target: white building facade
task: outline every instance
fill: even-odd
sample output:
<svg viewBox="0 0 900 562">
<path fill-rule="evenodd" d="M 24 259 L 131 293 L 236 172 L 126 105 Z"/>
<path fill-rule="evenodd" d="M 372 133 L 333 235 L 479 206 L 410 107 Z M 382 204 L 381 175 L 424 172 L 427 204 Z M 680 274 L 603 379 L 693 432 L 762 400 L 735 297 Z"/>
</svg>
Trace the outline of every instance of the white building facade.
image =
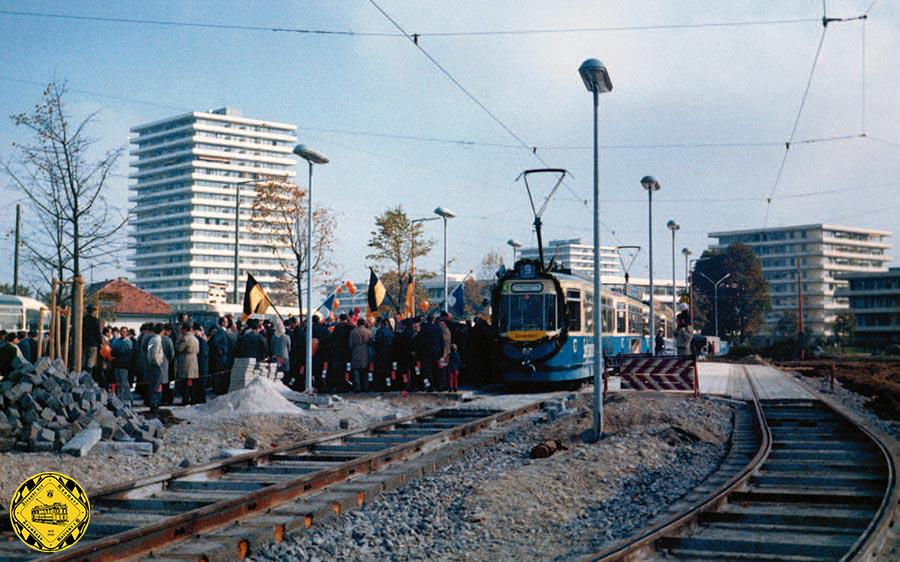
<svg viewBox="0 0 900 562">
<path fill-rule="evenodd" d="M 804 329 L 809 335 L 820 336 L 833 335 L 831 327 L 837 315 L 848 311 L 848 298 L 836 292 L 847 287 L 847 280 L 842 278 L 843 274 L 884 271 L 891 258 L 885 252 L 892 247 L 888 240 L 892 233 L 885 231 L 827 224 L 802 225 L 709 233 L 709 237 L 718 239 L 710 248 L 722 250 L 734 242 L 748 245 L 760 258 L 764 276 L 769 285 L 772 308 L 766 319 L 771 328 L 785 311 L 798 311 L 798 271 L 803 294 Z"/>
<path fill-rule="evenodd" d="M 278 255 L 289 255 L 289 245 L 276 246 L 252 219 L 252 207 L 255 196 L 254 185 L 245 182 L 265 178 L 291 180 L 295 175 L 292 150 L 296 140 L 296 125 L 246 118 L 233 108 L 222 108 L 206 112 L 192 112 L 132 128 L 132 173 L 130 234 L 136 243 L 130 272 L 136 285 L 175 306 L 209 303 L 211 292 L 219 292 L 224 284 L 230 303 L 233 290 L 235 240 L 235 215 L 237 184 L 244 182 L 240 187 L 239 303 L 243 297 L 243 288 L 248 271 L 267 289 L 284 273 Z"/>
<path fill-rule="evenodd" d="M 580 238 L 561 240 L 553 240 L 547 243 L 544 249 L 544 263 L 549 264 L 550 260 L 554 259 L 556 265 L 562 268 L 570 269 L 573 273 L 588 277 L 593 277 L 593 245 L 585 242 Z M 622 270 L 617 247 L 600 246 L 600 265 L 601 275 L 622 275 Z M 519 254 L 520 258 L 539 259 L 539 251 L 537 247 L 521 248 Z"/>
</svg>

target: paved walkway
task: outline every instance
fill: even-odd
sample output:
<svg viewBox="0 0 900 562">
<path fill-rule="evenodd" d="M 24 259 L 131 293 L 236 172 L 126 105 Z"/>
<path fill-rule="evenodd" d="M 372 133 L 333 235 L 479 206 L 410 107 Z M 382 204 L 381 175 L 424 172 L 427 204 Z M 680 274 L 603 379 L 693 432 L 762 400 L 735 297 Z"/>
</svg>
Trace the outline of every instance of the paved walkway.
<svg viewBox="0 0 900 562">
<path fill-rule="evenodd" d="M 700 362 L 699 367 L 699 373 L 700 393 L 706 395 L 718 395 L 740 400 L 750 400 L 752 395 L 744 373 L 745 370 L 753 379 L 760 399 L 774 399 L 778 398 L 797 399 L 808 399 L 813 397 L 806 389 L 776 368 L 759 365 L 745 365 L 709 362 Z"/>
</svg>

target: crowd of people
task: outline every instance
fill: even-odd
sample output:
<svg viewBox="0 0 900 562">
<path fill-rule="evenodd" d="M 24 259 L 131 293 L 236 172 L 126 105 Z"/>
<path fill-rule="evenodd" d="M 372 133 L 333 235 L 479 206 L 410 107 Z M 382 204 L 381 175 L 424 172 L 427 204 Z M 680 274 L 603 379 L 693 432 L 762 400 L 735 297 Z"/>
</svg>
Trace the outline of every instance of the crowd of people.
<svg viewBox="0 0 900 562">
<path fill-rule="evenodd" d="M 276 363 L 286 385 L 298 391 L 306 388 L 306 323 L 295 317 L 240 321 L 227 314 L 206 327 L 182 313 L 174 323 L 144 323 L 137 332 L 131 328 L 102 325 L 89 304 L 82 325 L 83 369 L 90 372 L 98 383 L 126 401 L 131 401 L 134 390 L 154 412 L 162 405 L 172 405 L 179 397 L 181 405 L 206 402 L 207 390 L 219 395 L 227 392 L 230 372 L 236 359 L 247 358 Z M 476 385 L 491 382 L 491 334 L 489 325 L 482 317 L 465 323 L 455 322 L 447 312 L 401 320 L 391 317 L 365 318 L 358 309 L 328 322 L 314 315 L 312 327 L 312 384 L 322 393 L 404 391 L 456 391 L 462 383 Z M 45 350 L 39 350 L 37 331 L 0 333 L 0 377 L 16 367 L 17 361 L 35 362 L 48 352 L 45 338 Z"/>
</svg>

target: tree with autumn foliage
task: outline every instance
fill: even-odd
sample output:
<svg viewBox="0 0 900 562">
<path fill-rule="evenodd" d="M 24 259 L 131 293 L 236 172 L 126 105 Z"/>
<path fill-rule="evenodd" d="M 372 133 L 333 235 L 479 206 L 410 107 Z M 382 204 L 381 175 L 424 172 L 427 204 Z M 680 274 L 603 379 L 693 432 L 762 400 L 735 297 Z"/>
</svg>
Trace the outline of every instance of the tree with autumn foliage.
<svg viewBox="0 0 900 562">
<path fill-rule="evenodd" d="M 428 255 L 435 242 L 425 237 L 423 222 L 415 222 L 408 217 L 401 205 L 386 210 L 386 211 L 375 218 L 375 228 L 372 232 L 368 245 L 372 250 L 367 259 L 387 266 L 387 270 L 380 274 L 380 278 L 390 293 L 396 296 L 396 302 L 402 306 L 405 288 L 408 281 L 414 260 Z M 433 273 L 428 272 L 420 268 L 415 269 L 415 278 L 417 289 L 419 281 L 433 277 Z"/>
<path fill-rule="evenodd" d="M 321 284 L 334 282 L 334 242 L 336 223 L 332 210 L 326 207 L 314 207 L 312 247 L 308 248 L 306 228 L 308 208 L 307 189 L 284 180 L 274 180 L 255 185 L 256 195 L 252 206 L 253 230 L 264 235 L 268 248 L 277 255 L 284 272 L 284 279 L 272 288 L 272 300 L 294 300 L 303 311 L 303 292 L 306 274 L 310 266 Z"/>
</svg>

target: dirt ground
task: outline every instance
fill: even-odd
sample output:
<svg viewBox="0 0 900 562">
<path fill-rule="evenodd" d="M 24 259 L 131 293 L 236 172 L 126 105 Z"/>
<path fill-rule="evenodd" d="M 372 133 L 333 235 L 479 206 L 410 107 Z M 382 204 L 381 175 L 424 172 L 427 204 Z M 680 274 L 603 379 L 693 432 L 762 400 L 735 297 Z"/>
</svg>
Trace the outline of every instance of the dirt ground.
<svg viewBox="0 0 900 562">
<path fill-rule="evenodd" d="M 886 359 L 868 360 L 814 360 L 778 363 L 788 369 L 797 367 L 800 374 L 811 377 L 830 377 L 833 365 L 835 378 L 847 389 L 867 397 L 866 407 L 883 419 L 896 421 L 900 419 L 900 359 L 890 360 Z"/>
</svg>

